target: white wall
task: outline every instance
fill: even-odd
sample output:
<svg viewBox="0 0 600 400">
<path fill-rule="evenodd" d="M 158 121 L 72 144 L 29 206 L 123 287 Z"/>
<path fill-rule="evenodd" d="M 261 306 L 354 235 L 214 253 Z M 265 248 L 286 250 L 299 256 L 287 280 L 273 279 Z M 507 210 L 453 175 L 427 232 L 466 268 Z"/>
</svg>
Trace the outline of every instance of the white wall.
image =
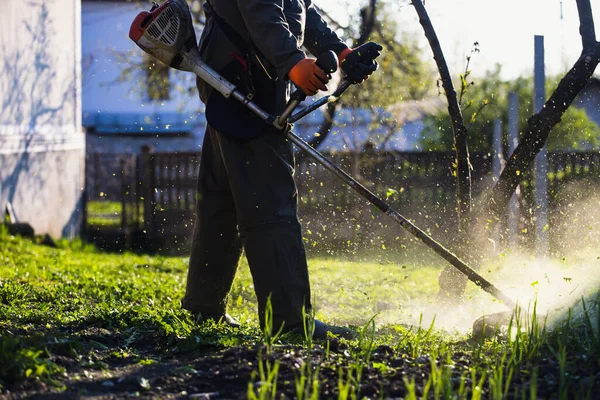
<svg viewBox="0 0 600 400">
<path fill-rule="evenodd" d="M 0 131 L 0 212 L 4 212 L 7 202 L 11 202 L 19 222 L 29 222 L 37 233 L 49 233 L 54 236 L 73 236 L 79 231 L 82 214 L 81 205 L 84 182 L 84 163 L 85 137 L 81 128 L 80 0 L 29 1 L 15 0 L 2 0 L 2 11 L 0 15 Z"/>
</svg>

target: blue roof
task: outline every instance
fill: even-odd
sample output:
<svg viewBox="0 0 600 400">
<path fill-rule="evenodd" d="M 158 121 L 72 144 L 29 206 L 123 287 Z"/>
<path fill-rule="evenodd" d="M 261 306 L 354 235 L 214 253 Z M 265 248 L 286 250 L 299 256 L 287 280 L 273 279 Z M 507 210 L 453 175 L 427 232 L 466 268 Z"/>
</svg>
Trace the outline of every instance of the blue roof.
<svg viewBox="0 0 600 400">
<path fill-rule="evenodd" d="M 187 114 L 171 112 L 147 114 L 130 112 L 132 113 L 84 113 L 83 118 L 83 126 L 87 128 L 92 128 L 99 133 L 139 133 L 143 134 L 154 133 L 168 134 L 173 133 L 191 132 L 199 126 L 205 125 L 205 117 L 203 113 Z"/>
</svg>

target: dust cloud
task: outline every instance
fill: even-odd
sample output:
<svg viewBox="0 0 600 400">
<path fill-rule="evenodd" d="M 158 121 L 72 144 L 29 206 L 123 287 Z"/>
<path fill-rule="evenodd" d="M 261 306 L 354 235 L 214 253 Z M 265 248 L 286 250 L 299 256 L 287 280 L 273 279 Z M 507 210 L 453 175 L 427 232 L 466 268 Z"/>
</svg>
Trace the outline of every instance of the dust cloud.
<svg viewBox="0 0 600 400">
<path fill-rule="evenodd" d="M 582 316 L 582 297 L 589 308 L 597 303 L 600 286 L 600 196 L 574 186 L 569 189 L 571 194 L 555 206 L 556 211 L 550 218 L 551 255 L 544 258 L 536 257 L 533 250 L 496 248 L 477 269 L 478 273 L 519 304 L 523 313 L 531 313 L 535 307 L 537 315 L 545 319 L 549 330 L 570 314 L 574 319 Z M 400 260 L 389 266 L 393 271 L 386 286 L 374 285 L 366 278 L 356 283 L 356 294 L 363 293 L 360 303 L 342 305 L 342 311 L 334 304 L 324 304 L 320 311 L 335 322 L 357 324 L 366 323 L 373 315 L 378 326 L 393 324 L 403 324 L 428 328 L 433 320 L 435 329 L 442 329 L 452 333 L 462 334 L 470 332 L 473 322 L 481 316 L 509 310 L 491 295 L 470 282 L 460 305 L 437 301 L 437 276 L 446 262 L 441 259 L 432 264 L 431 251 L 420 246 L 423 256 L 413 253 L 412 263 Z M 403 269 L 398 273 L 394 269 L 398 269 L 401 264 Z M 376 295 L 372 291 L 384 292 Z M 427 269 L 432 271 L 423 273 Z"/>
</svg>

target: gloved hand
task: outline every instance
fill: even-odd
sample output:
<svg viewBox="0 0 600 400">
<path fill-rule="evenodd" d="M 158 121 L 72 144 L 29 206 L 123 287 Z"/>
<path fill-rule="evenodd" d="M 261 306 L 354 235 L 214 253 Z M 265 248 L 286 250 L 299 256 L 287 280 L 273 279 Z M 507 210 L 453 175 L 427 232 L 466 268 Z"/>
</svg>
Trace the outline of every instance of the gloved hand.
<svg viewBox="0 0 600 400">
<path fill-rule="evenodd" d="M 378 68 L 378 64 L 375 59 L 379 56 L 383 46 L 373 42 L 369 42 L 354 49 L 347 49 L 341 52 L 339 56 L 341 64 L 340 65 L 345 74 L 345 79 L 354 84 L 360 83 L 364 80 Z"/>
<path fill-rule="evenodd" d="M 291 81 L 300 89 L 309 96 L 316 94 L 318 90 L 327 91 L 326 83 L 330 80 L 330 76 L 317 66 L 315 58 L 306 58 L 301 60 L 291 68 L 288 74 Z"/>
</svg>

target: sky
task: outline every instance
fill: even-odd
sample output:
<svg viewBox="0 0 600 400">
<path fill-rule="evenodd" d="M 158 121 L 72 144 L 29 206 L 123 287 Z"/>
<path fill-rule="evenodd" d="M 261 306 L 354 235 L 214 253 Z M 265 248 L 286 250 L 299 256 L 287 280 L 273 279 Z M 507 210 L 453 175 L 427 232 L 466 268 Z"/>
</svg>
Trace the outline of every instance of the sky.
<svg viewBox="0 0 600 400">
<path fill-rule="evenodd" d="M 577 9 L 575 0 L 426 0 L 425 6 L 441 44 L 447 62 L 453 75 L 463 73 L 465 66 L 465 58 L 470 52 L 474 42 L 478 42 L 480 51 L 472 58 L 470 66 L 473 76 L 483 75 L 498 63 L 502 65 L 502 76 L 507 79 L 533 74 L 533 52 L 535 35 L 544 35 L 546 71 L 547 76 L 562 73 L 569 69 L 577 59 L 582 49 Z M 410 4 L 410 0 L 387 0 L 394 10 L 403 30 L 414 33 L 421 37 L 426 50 L 431 51 L 426 41 L 415 10 Z M 359 4 L 364 4 L 367 0 L 314 0 L 317 5 L 325 10 L 340 23 L 347 24 L 348 10 L 356 10 Z M 600 0 L 591 0 L 597 35 L 600 31 Z"/>
</svg>

